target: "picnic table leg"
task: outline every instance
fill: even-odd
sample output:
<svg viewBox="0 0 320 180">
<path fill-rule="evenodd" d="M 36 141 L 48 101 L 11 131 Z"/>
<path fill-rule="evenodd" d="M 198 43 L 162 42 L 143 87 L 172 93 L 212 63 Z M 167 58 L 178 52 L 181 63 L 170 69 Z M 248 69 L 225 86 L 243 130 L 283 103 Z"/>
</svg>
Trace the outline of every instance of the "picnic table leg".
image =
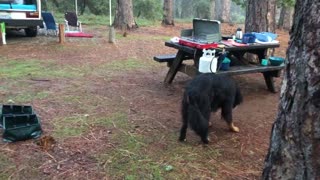
<svg viewBox="0 0 320 180">
<path fill-rule="evenodd" d="M 263 74 L 267 87 L 270 92 L 275 93 L 277 92 L 275 88 L 273 76 L 269 73 L 268 72 L 264 72 Z"/>
<path fill-rule="evenodd" d="M 182 63 L 184 55 L 183 51 L 181 51 L 179 50 L 174 61 L 173 61 L 165 78 L 164 83 L 167 84 L 171 84 L 175 76 L 178 71 L 179 68 Z"/>
<path fill-rule="evenodd" d="M 273 93 L 276 93 L 276 89 L 274 83 L 274 78 L 273 80 L 274 75 L 270 72 L 264 72 L 263 74 L 265 81 L 266 84 L 269 91 Z M 261 63 L 262 59 L 265 59 L 267 54 L 268 49 L 263 49 L 265 50 L 262 50 L 258 52 L 257 53 L 259 59 L 259 63 Z"/>
</svg>

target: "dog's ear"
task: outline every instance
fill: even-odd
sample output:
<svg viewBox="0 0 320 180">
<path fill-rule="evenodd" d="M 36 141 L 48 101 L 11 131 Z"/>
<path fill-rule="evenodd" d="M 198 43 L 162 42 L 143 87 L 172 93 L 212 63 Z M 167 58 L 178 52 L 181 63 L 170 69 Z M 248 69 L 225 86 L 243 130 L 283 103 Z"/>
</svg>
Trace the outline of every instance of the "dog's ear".
<svg viewBox="0 0 320 180">
<path fill-rule="evenodd" d="M 236 91 L 234 104 L 233 107 L 235 107 L 240 104 L 241 104 L 243 100 L 243 96 L 242 95 L 239 87 L 236 87 Z"/>
</svg>

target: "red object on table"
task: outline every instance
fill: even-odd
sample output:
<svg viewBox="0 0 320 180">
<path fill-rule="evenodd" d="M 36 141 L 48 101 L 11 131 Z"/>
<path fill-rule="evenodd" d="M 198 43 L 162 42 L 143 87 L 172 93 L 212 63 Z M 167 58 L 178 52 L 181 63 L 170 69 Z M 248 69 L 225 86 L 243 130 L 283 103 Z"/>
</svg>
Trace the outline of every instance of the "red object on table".
<svg viewBox="0 0 320 180">
<path fill-rule="evenodd" d="M 207 44 L 209 43 L 203 43 L 192 40 L 184 39 L 179 39 L 179 44 L 184 45 L 186 46 L 195 48 L 200 49 L 213 49 L 218 47 L 218 43 L 213 43 Z"/>
</svg>

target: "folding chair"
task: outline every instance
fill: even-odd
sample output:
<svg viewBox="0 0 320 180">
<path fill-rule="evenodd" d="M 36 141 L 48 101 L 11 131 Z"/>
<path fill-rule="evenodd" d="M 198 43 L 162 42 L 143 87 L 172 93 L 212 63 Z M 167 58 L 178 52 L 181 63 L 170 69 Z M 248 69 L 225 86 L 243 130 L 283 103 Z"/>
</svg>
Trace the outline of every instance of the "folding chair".
<svg viewBox="0 0 320 180">
<path fill-rule="evenodd" d="M 70 30 L 71 27 L 75 27 L 76 29 L 77 30 L 81 32 L 82 32 L 82 26 L 80 21 L 78 21 L 78 18 L 75 12 L 66 12 L 65 15 L 65 19 L 67 30 L 67 31 L 71 31 Z"/>
<path fill-rule="evenodd" d="M 46 31 L 45 30 L 45 35 L 47 35 L 49 31 L 53 31 L 55 36 L 56 35 L 58 34 L 58 27 L 57 29 L 58 24 L 56 23 L 54 18 L 52 14 L 49 12 L 41 12 L 44 23 L 44 27 Z"/>
</svg>

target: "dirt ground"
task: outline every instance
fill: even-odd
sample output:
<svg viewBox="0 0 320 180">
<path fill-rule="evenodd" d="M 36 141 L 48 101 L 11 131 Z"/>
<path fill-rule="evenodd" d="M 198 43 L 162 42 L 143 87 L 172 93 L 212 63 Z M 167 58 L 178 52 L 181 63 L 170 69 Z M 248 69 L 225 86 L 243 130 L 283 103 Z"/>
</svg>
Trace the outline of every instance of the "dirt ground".
<svg viewBox="0 0 320 180">
<path fill-rule="evenodd" d="M 17 104 L 31 104 L 41 119 L 41 125 L 43 129 L 42 142 L 38 139 L 14 143 L 0 142 L 0 179 L 259 179 L 268 147 L 270 130 L 277 113 L 279 93 L 271 93 L 267 91 L 262 74 L 254 74 L 235 76 L 244 96 L 244 103 L 234 111 L 234 122 L 240 129 L 239 133 L 230 133 L 218 113 L 212 115 L 213 126 L 210 130 L 211 143 L 207 146 L 202 145 L 199 138 L 192 131 L 188 131 L 186 144 L 177 141 L 181 123 L 180 104 L 184 85 L 192 78 L 178 72 L 171 86 L 164 86 L 163 81 L 168 69 L 165 64 L 159 64 L 152 60 L 154 55 L 175 53 L 175 50 L 164 46 L 164 41 L 178 35 L 181 29 L 190 27 L 191 24 L 178 24 L 174 27 L 165 27 L 159 26 L 143 27 L 128 33 L 127 37 L 122 37 L 121 32 L 117 33 L 116 44 L 109 44 L 107 27 L 84 27 L 84 31 L 94 34 L 94 38 L 67 38 L 65 45 L 58 44 L 58 37 L 40 35 L 34 39 L 12 34 L 8 37 L 6 46 L 0 46 L 0 75 L 8 68 L 18 72 L 7 63 L 26 64 L 23 69 L 30 68 L 21 74 L 0 76 L 0 101 L 6 105 L 10 99 Z M 276 49 L 276 55 L 285 56 L 288 40 L 288 32 L 278 30 L 281 47 Z M 222 23 L 222 34 L 231 35 L 237 27 Z M 276 86 L 280 88 L 281 78 L 276 78 Z"/>
</svg>

